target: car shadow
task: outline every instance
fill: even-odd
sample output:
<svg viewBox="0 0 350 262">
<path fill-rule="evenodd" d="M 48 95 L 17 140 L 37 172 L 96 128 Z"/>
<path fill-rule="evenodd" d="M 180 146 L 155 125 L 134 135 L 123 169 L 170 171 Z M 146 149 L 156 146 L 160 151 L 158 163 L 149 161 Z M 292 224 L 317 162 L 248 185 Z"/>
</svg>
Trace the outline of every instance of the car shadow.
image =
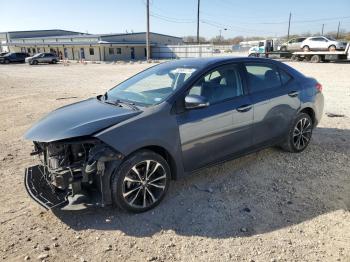
<svg viewBox="0 0 350 262">
<path fill-rule="evenodd" d="M 159 206 L 152 210 L 139 214 L 131 214 L 112 207 L 102 208 L 89 208 L 79 211 L 69 211 L 57 210 L 53 211 L 58 218 L 73 229 L 78 231 L 87 229 L 104 230 L 119 230 L 128 235 L 139 237 L 148 236 L 164 231 L 171 230 L 181 235 L 192 236 L 200 236 L 214 238 L 242 237 L 269 232 L 307 221 L 321 215 L 337 210 L 350 210 L 350 178 L 349 174 L 350 138 L 350 130 L 327 128 L 315 128 L 311 145 L 301 154 L 286 153 L 277 148 L 271 148 L 213 167 L 205 169 L 199 173 L 173 182 L 167 196 Z"/>
</svg>

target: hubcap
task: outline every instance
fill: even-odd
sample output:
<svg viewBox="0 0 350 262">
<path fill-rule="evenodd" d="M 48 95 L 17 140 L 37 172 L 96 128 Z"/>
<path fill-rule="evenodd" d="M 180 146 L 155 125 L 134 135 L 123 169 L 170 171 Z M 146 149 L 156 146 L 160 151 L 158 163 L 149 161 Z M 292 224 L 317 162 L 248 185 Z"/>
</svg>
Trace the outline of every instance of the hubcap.
<svg viewBox="0 0 350 262">
<path fill-rule="evenodd" d="M 295 126 L 293 133 L 293 143 L 295 147 L 299 150 L 300 150 L 306 147 L 311 138 L 312 132 L 312 125 L 308 118 L 303 118 L 299 120 Z"/>
<path fill-rule="evenodd" d="M 152 160 L 145 160 L 133 166 L 126 176 L 124 177 L 122 189 L 122 194 L 126 202 L 131 206 L 139 208 L 145 208 L 151 205 L 160 199 L 164 192 L 166 185 L 166 172 L 163 166 L 159 162 Z"/>
</svg>

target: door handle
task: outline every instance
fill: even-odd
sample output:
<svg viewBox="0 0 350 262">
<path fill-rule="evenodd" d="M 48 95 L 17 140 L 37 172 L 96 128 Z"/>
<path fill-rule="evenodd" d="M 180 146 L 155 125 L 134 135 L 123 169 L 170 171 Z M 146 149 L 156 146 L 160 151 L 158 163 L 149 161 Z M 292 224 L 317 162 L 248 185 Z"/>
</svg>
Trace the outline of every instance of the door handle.
<svg viewBox="0 0 350 262">
<path fill-rule="evenodd" d="M 291 97 L 295 97 L 298 96 L 299 92 L 297 91 L 292 91 L 287 94 Z"/>
<path fill-rule="evenodd" d="M 252 109 L 252 105 L 248 104 L 249 105 L 243 105 L 237 108 L 237 111 L 240 112 L 246 112 Z"/>
</svg>

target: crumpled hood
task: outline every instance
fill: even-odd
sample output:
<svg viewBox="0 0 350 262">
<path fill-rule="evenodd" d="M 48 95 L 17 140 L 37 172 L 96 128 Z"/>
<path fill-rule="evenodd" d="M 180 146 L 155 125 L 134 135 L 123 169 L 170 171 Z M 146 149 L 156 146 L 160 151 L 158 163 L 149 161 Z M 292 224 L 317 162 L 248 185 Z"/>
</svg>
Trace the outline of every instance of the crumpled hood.
<svg viewBox="0 0 350 262">
<path fill-rule="evenodd" d="M 98 131 L 119 123 L 136 115 L 141 113 L 143 111 L 136 111 L 125 107 L 121 107 L 100 102 L 100 101 L 94 98 L 93 98 L 62 107 L 50 113 L 34 125 L 26 132 L 24 137 L 29 140 L 43 142 L 48 142 L 70 138 L 90 135 Z"/>
</svg>

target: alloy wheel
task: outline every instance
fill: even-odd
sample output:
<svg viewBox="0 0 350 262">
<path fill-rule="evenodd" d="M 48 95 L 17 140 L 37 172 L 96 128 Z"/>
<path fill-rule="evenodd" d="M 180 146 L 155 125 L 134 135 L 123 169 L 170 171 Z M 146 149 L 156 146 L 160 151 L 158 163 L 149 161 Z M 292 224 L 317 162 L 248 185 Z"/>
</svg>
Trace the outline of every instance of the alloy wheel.
<svg viewBox="0 0 350 262">
<path fill-rule="evenodd" d="M 301 150 L 305 148 L 308 144 L 311 138 L 312 132 L 312 125 L 309 119 L 307 118 L 301 118 L 297 123 L 294 128 L 293 133 L 293 143 L 294 145 L 297 150 Z"/>
<path fill-rule="evenodd" d="M 152 205 L 158 201 L 162 196 L 165 193 L 167 178 L 165 169 L 162 164 L 154 160 L 146 160 L 140 162 L 132 167 L 123 180 L 122 189 L 122 195 L 124 199 L 131 207 L 138 208 L 146 208 Z"/>
</svg>

